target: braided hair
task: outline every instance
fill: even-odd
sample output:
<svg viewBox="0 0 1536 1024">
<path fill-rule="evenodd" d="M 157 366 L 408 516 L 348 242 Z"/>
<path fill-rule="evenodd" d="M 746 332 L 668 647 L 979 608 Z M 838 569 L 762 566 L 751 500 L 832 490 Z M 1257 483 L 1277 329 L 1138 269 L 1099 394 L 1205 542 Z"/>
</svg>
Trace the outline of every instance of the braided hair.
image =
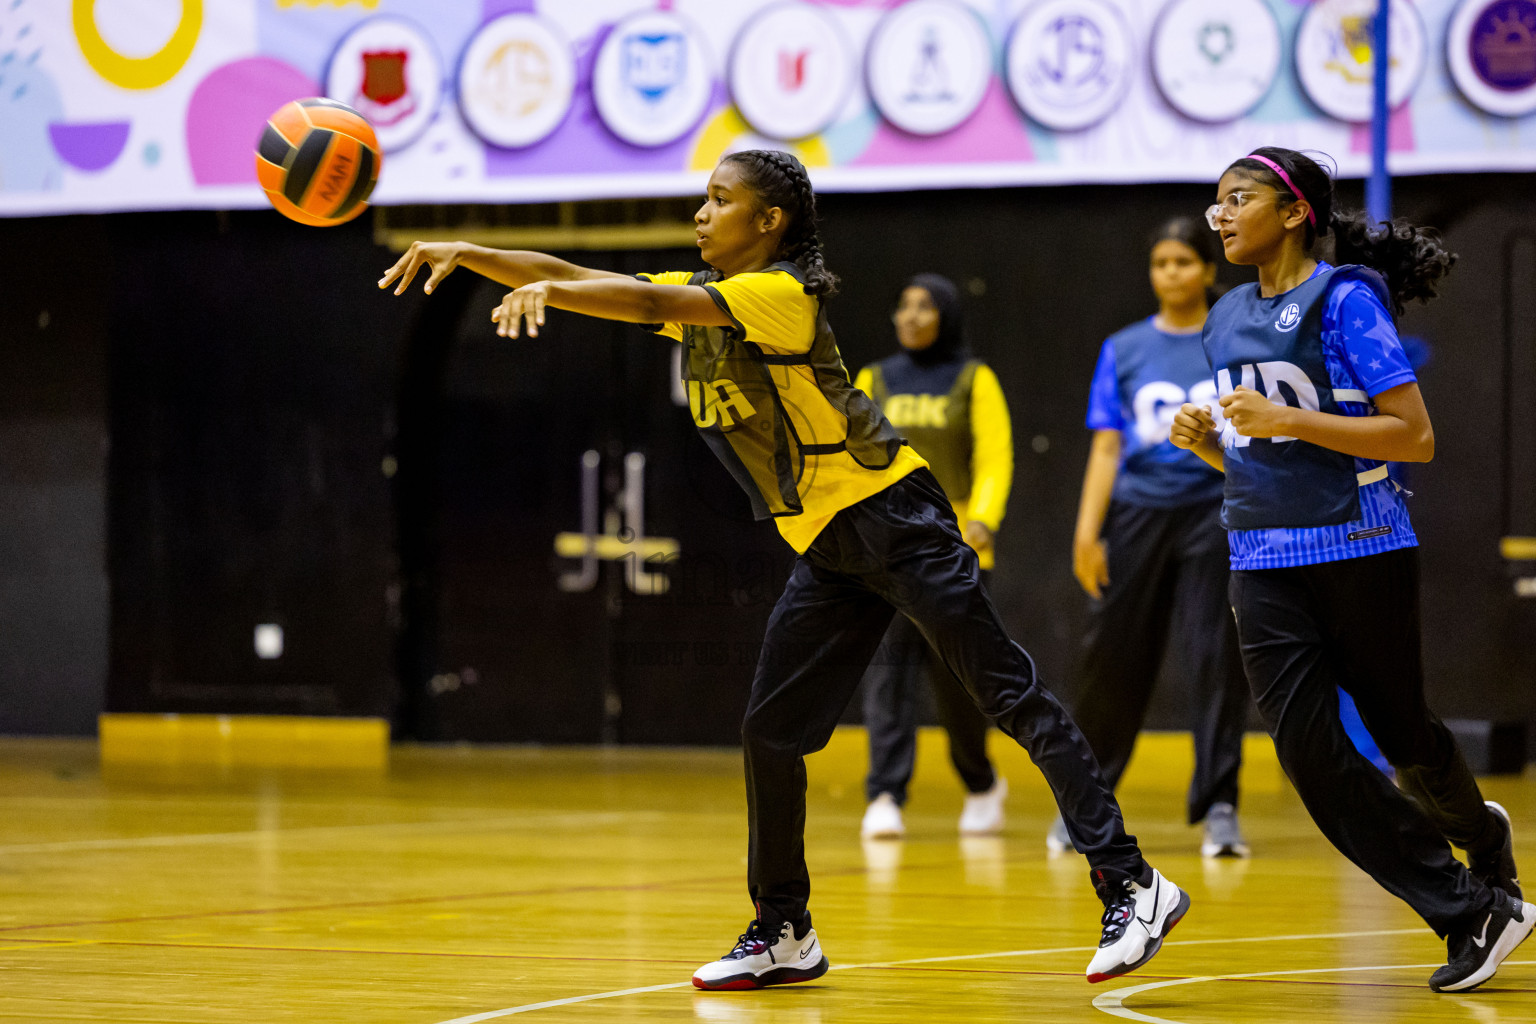
<svg viewBox="0 0 1536 1024">
<path fill-rule="evenodd" d="M 776 150 L 747 150 L 728 155 L 722 160 L 737 165 L 743 182 L 756 196 L 762 208 L 780 207 L 788 221 L 780 243 L 779 258 L 794 263 L 804 277 L 804 289 L 807 294 L 825 298 L 836 294 L 839 279 L 825 267 L 819 234 L 815 195 L 805 166 L 792 154 Z"/>
<path fill-rule="evenodd" d="M 1365 212 L 1336 209 L 1334 202 L 1334 182 L 1329 172 L 1305 154 L 1278 147 L 1263 147 L 1228 166 L 1278 190 L 1282 203 L 1296 200 L 1298 189 L 1312 208 L 1317 223 L 1306 223 L 1305 248 L 1309 253 L 1319 238 L 1333 235 L 1336 264 L 1360 264 L 1376 270 L 1385 277 L 1397 313 L 1402 314 L 1409 299 L 1425 302 L 1437 295 L 1438 284 L 1456 262 L 1458 256 L 1445 248 L 1437 230 L 1416 226 L 1402 219 L 1374 223 Z M 1252 156 L 1263 157 L 1281 167 L 1294 185 L 1294 189 L 1269 167 Z"/>
</svg>

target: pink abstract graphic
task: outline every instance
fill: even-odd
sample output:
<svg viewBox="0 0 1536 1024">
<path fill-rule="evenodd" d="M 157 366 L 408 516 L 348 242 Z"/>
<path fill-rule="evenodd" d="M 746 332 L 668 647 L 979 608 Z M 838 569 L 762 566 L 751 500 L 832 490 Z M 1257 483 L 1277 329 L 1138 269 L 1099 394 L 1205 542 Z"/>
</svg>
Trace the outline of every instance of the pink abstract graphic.
<svg viewBox="0 0 1536 1024">
<path fill-rule="evenodd" d="M 187 152 L 194 180 L 198 185 L 237 184 L 255 182 L 253 153 L 268 116 L 288 101 L 319 95 L 322 87 L 290 64 L 270 58 L 250 58 L 227 64 L 213 71 L 198 85 L 191 98 L 186 117 Z"/>
</svg>

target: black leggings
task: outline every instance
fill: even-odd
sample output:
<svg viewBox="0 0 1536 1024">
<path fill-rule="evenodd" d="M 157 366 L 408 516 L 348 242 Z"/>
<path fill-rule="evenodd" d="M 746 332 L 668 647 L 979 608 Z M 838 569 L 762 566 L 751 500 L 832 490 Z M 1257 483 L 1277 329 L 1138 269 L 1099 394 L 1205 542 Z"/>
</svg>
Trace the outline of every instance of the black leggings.
<svg viewBox="0 0 1536 1024">
<path fill-rule="evenodd" d="M 1039 683 L 1032 658 L 1009 638 L 980 580 L 977 555 L 961 538 L 950 503 L 929 471 L 920 469 L 882 491 L 838 513 L 797 563 L 769 621 L 742 729 L 750 832 L 747 883 L 759 916 L 767 923 L 801 920 L 811 890 L 804 852 L 806 793 L 805 756 L 825 746 L 896 610 L 910 618 L 985 715 L 1026 748 L 1054 793 L 1075 846 L 1086 854 L 1100 898 L 1121 892 L 1121 880 L 1142 877 L 1146 868 L 1134 837 L 1126 835 L 1118 806 L 1083 736 L 1054 697 Z"/>
<path fill-rule="evenodd" d="M 1104 528 L 1110 582 L 1100 599 L 1093 602 L 1079 662 L 1079 683 L 1071 712 L 1089 741 L 1111 786 L 1117 785 L 1130 759 L 1170 637 L 1176 637 L 1176 663 L 1189 691 L 1196 764 L 1187 795 L 1187 817 L 1191 825 L 1203 819 L 1214 802 L 1238 803 L 1238 780 L 1249 699 L 1227 595 L 1229 554 L 1218 501 L 1170 509 L 1153 509 L 1117 502 L 1111 504 Z"/>
<path fill-rule="evenodd" d="M 1353 559 L 1288 568 L 1232 572 L 1230 588 L 1245 669 L 1259 709 L 1274 740 L 1279 760 L 1315 822 L 1336 848 L 1390 892 L 1407 902 L 1440 936 L 1469 930 L 1490 908 L 1495 897 L 1453 857 L 1448 843 L 1480 851 L 1503 839 L 1502 829 L 1485 805 L 1476 782 L 1450 732 L 1426 704 L 1421 661 L 1417 550 L 1407 548 Z M 1369 732 L 1397 772 L 1402 792 L 1356 750 L 1340 722 L 1336 686 L 1350 693 Z"/>
</svg>

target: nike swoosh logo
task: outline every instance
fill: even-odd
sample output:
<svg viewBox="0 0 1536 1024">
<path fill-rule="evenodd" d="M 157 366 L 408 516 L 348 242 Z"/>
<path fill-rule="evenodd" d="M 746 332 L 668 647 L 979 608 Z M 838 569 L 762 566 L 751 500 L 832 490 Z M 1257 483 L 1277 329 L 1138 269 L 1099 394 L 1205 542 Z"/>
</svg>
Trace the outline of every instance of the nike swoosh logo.
<svg viewBox="0 0 1536 1024">
<path fill-rule="evenodd" d="M 1141 923 L 1150 927 L 1156 917 L 1156 910 L 1160 893 L 1161 879 L 1159 876 L 1157 886 L 1154 890 L 1154 895 L 1152 901 L 1152 916 L 1146 919 L 1141 919 L 1138 913 L 1136 919 Z"/>
<path fill-rule="evenodd" d="M 1474 944 L 1480 949 L 1484 947 L 1486 943 L 1486 934 L 1488 926 L 1491 920 L 1491 913 L 1484 923 L 1481 935 L 1473 940 Z"/>
<path fill-rule="evenodd" d="M 802 950 L 799 955 L 800 959 L 803 960 L 808 957 L 811 951 L 812 950 L 808 947 Z"/>
</svg>

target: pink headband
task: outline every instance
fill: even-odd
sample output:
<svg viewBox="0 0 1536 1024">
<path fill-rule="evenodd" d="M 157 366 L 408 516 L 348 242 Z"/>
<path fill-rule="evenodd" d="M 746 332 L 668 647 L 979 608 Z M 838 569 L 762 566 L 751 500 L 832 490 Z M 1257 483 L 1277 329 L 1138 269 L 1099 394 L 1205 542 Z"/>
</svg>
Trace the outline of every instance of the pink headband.
<svg viewBox="0 0 1536 1024">
<path fill-rule="evenodd" d="M 1284 169 L 1277 163 L 1257 153 L 1248 155 L 1247 159 L 1258 161 L 1274 171 L 1290 191 L 1299 199 L 1308 203 L 1307 216 L 1312 225 L 1316 227 L 1317 219 L 1311 203 L 1294 183 Z"/>
</svg>

